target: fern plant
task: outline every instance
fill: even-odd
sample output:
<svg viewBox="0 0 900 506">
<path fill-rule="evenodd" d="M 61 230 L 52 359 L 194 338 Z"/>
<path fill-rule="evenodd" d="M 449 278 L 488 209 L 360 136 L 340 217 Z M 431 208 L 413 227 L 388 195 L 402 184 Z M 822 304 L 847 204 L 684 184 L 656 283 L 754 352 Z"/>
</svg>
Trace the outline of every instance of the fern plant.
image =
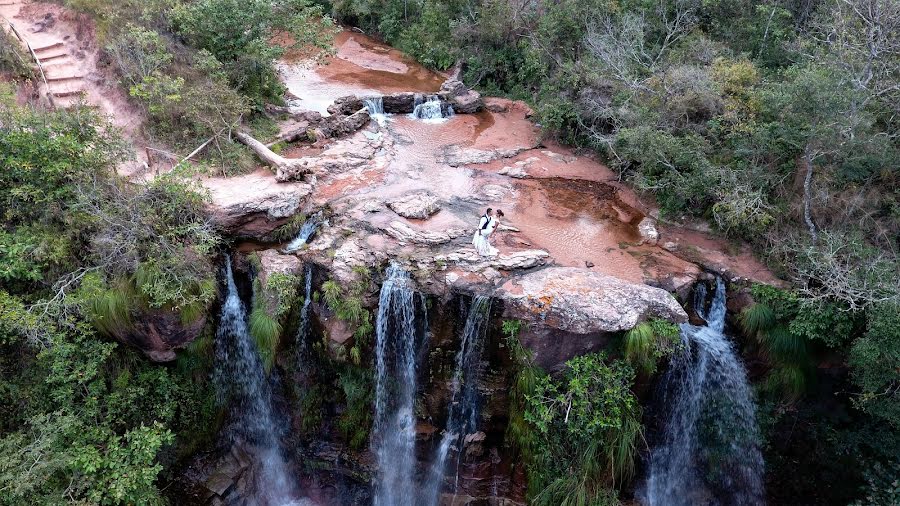
<svg viewBox="0 0 900 506">
<path fill-rule="evenodd" d="M 671 352 L 676 347 L 674 343 L 679 334 L 678 326 L 663 320 L 651 320 L 637 325 L 626 333 L 623 340 L 623 350 L 625 358 L 635 369 L 651 376 L 656 370 L 659 359 Z"/>
<path fill-rule="evenodd" d="M 260 306 L 256 306 L 251 313 L 249 320 L 249 329 L 258 351 L 261 360 L 267 373 L 272 370 L 282 328 L 281 325 L 267 313 L 264 307 Z"/>
</svg>

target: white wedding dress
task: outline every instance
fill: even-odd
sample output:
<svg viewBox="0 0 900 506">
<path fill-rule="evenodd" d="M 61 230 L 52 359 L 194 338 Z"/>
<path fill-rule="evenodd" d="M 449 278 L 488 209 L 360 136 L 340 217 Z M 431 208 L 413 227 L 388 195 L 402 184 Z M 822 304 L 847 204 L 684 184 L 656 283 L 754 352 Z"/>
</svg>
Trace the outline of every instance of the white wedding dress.
<svg viewBox="0 0 900 506">
<path fill-rule="evenodd" d="M 500 252 L 490 244 L 489 239 L 491 235 L 497 227 L 498 223 L 495 218 L 487 218 L 487 226 L 485 226 L 485 216 L 480 221 L 478 230 L 474 234 L 472 243 L 478 253 L 482 256 L 495 256 Z"/>
</svg>

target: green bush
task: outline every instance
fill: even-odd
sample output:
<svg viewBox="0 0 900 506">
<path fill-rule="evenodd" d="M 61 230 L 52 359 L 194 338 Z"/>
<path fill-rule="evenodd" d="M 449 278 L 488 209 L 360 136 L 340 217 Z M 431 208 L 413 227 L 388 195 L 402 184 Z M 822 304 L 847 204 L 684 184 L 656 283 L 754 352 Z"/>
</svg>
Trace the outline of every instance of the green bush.
<svg viewBox="0 0 900 506">
<path fill-rule="evenodd" d="M 28 79 L 33 77 L 32 60 L 16 37 L 7 31 L 7 29 L 4 25 L 0 30 L 0 74 L 9 73 L 13 78 L 22 79 Z"/>
<path fill-rule="evenodd" d="M 561 378 L 556 380 L 544 375 L 538 379 L 527 399 L 525 419 L 539 435 L 534 443 L 535 449 L 529 468 L 529 485 L 535 504 L 607 504 L 616 495 L 614 489 L 627 483 L 633 474 L 635 453 L 642 438 L 641 407 L 630 389 L 635 373 L 627 363 L 620 361 L 607 363 L 604 354 L 593 354 L 575 358 L 567 362 Z"/>
<path fill-rule="evenodd" d="M 658 362 L 661 358 L 671 353 L 675 348 L 679 334 L 679 330 L 677 326 L 663 320 L 653 320 L 639 324 L 624 334 L 623 349 L 625 358 L 635 369 L 651 376 L 656 370 Z"/>
</svg>

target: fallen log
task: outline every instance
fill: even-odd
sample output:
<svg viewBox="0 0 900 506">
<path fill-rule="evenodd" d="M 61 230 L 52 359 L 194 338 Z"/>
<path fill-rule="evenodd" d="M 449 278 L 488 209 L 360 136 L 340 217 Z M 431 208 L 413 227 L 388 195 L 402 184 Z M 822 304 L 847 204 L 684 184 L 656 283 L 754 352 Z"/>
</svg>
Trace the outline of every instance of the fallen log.
<svg viewBox="0 0 900 506">
<path fill-rule="evenodd" d="M 276 178 L 280 177 L 281 174 L 286 172 L 295 175 L 303 175 L 311 173 L 311 171 L 306 160 L 302 159 L 287 159 L 270 150 L 266 145 L 244 132 L 236 132 L 235 135 L 238 141 L 249 147 L 257 156 L 262 161 L 276 170 Z"/>
</svg>

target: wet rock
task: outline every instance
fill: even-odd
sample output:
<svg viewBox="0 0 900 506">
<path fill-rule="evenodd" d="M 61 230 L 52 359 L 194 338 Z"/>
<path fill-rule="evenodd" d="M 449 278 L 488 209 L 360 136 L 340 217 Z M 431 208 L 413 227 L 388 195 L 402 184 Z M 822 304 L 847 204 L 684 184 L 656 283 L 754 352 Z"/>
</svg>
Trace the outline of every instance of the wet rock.
<svg viewBox="0 0 900 506">
<path fill-rule="evenodd" d="M 452 167 L 456 167 L 473 164 L 484 164 L 495 160 L 514 157 L 520 153 L 532 148 L 526 147 L 520 147 L 505 149 L 499 149 L 484 150 L 472 148 L 462 148 L 453 144 L 445 150 L 444 157 L 444 162 Z"/>
<path fill-rule="evenodd" d="M 303 268 L 303 264 L 301 260 L 295 256 L 282 254 L 273 249 L 268 249 L 256 253 L 259 262 L 260 270 L 258 274 L 261 283 L 264 288 L 267 284 L 269 277 L 273 274 L 291 274 L 296 275 L 301 273 Z"/>
<path fill-rule="evenodd" d="M 114 333 L 114 337 L 124 343 L 138 349 L 154 362 L 168 362 L 176 359 L 176 350 L 189 344 L 199 336 L 206 322 L 206 316 L 205 312 L 193 322 L 184 325 L 179 312 L 149 309 L 140 311 L 132 316 L 132 323 L 129 327 L 118 330 Z"/>
<path fill-rule="evenodd" d="M 438 95 L 450 103 L 456 113 L 469 114 L 477 112 L 483 108 L 484 103 L 479 93 L 469 89 L 458 79 L 451 78 L 443 83 Z"/>
<path fill-rule="evenodd" d="M 567 267 L 551 267 L 508 281 L 497 291 L 496 296 L 506 301 L 506 312 L 508 316 L 529 321 L 537 321 L 562 330 L 579 334 L 586 334 L 594 332 L 614 332 L 631 329 L 639 322 L 652 318 L 660 318 L 675 322 L 687 322 L 687 314 L 672 295 L 661 289 L 632 283 L 584 269 Z"/>
<path fill-rule="evenodd" d="M 416 219 L 426 219 L 440 210 L 441 207 L 437 197 L 427 192 L 419 192 L 389 201 L 387 206 L 401 216 L 405 218 Z"/>
<path fill-rule="evenodd" d="M 421 95 L 414 93 L 395 93 L 393 94 L 382 96 L 382 102 L 385 114 L 408 114 L 413 112 L 417 99 L 417 94 L 421 100 Z"/>
<path fill-rule="evenodd" d="M 484 443 L 488 436 L 483 432 L 480 431 L 472 434 L 467 434 L 464 438 L 464 446 L 467 459 L 480 457 L 484 455 Z"/>
<path fill-rule="evenodd" d="M 277 170 L 275 178 L 277 182 L 286 182 L 298 180 L 302 180 L 305 174 L 323 175 L 329 173 L 338 173 L 365 165 L 370 163 L 384 143 L 384 136 L 370 137 L 358 134 L 351 137 L 337 141 L 329 145 L 322 153 L 317 156 L 304 157 L 290 160 L 294 162 L 289 166 L 281 167 Z"/>
<path fill-rule="evenodd" d="M 327 112 L 331 115 L 346 116 L 355 113 L 355 112 L 365 108 L 362 98 L 353 95 L 337 98 L 332 104 L 327 107 Z"/>
<path fill-rule="evenodd" d="M 656 223 L 654 219 L 650 217 L 645 217 L 638 223 L 638 230 L 644 244 L 656 245 L 658 243 L 660 235 L 656 226 Z"/>
</svg>

